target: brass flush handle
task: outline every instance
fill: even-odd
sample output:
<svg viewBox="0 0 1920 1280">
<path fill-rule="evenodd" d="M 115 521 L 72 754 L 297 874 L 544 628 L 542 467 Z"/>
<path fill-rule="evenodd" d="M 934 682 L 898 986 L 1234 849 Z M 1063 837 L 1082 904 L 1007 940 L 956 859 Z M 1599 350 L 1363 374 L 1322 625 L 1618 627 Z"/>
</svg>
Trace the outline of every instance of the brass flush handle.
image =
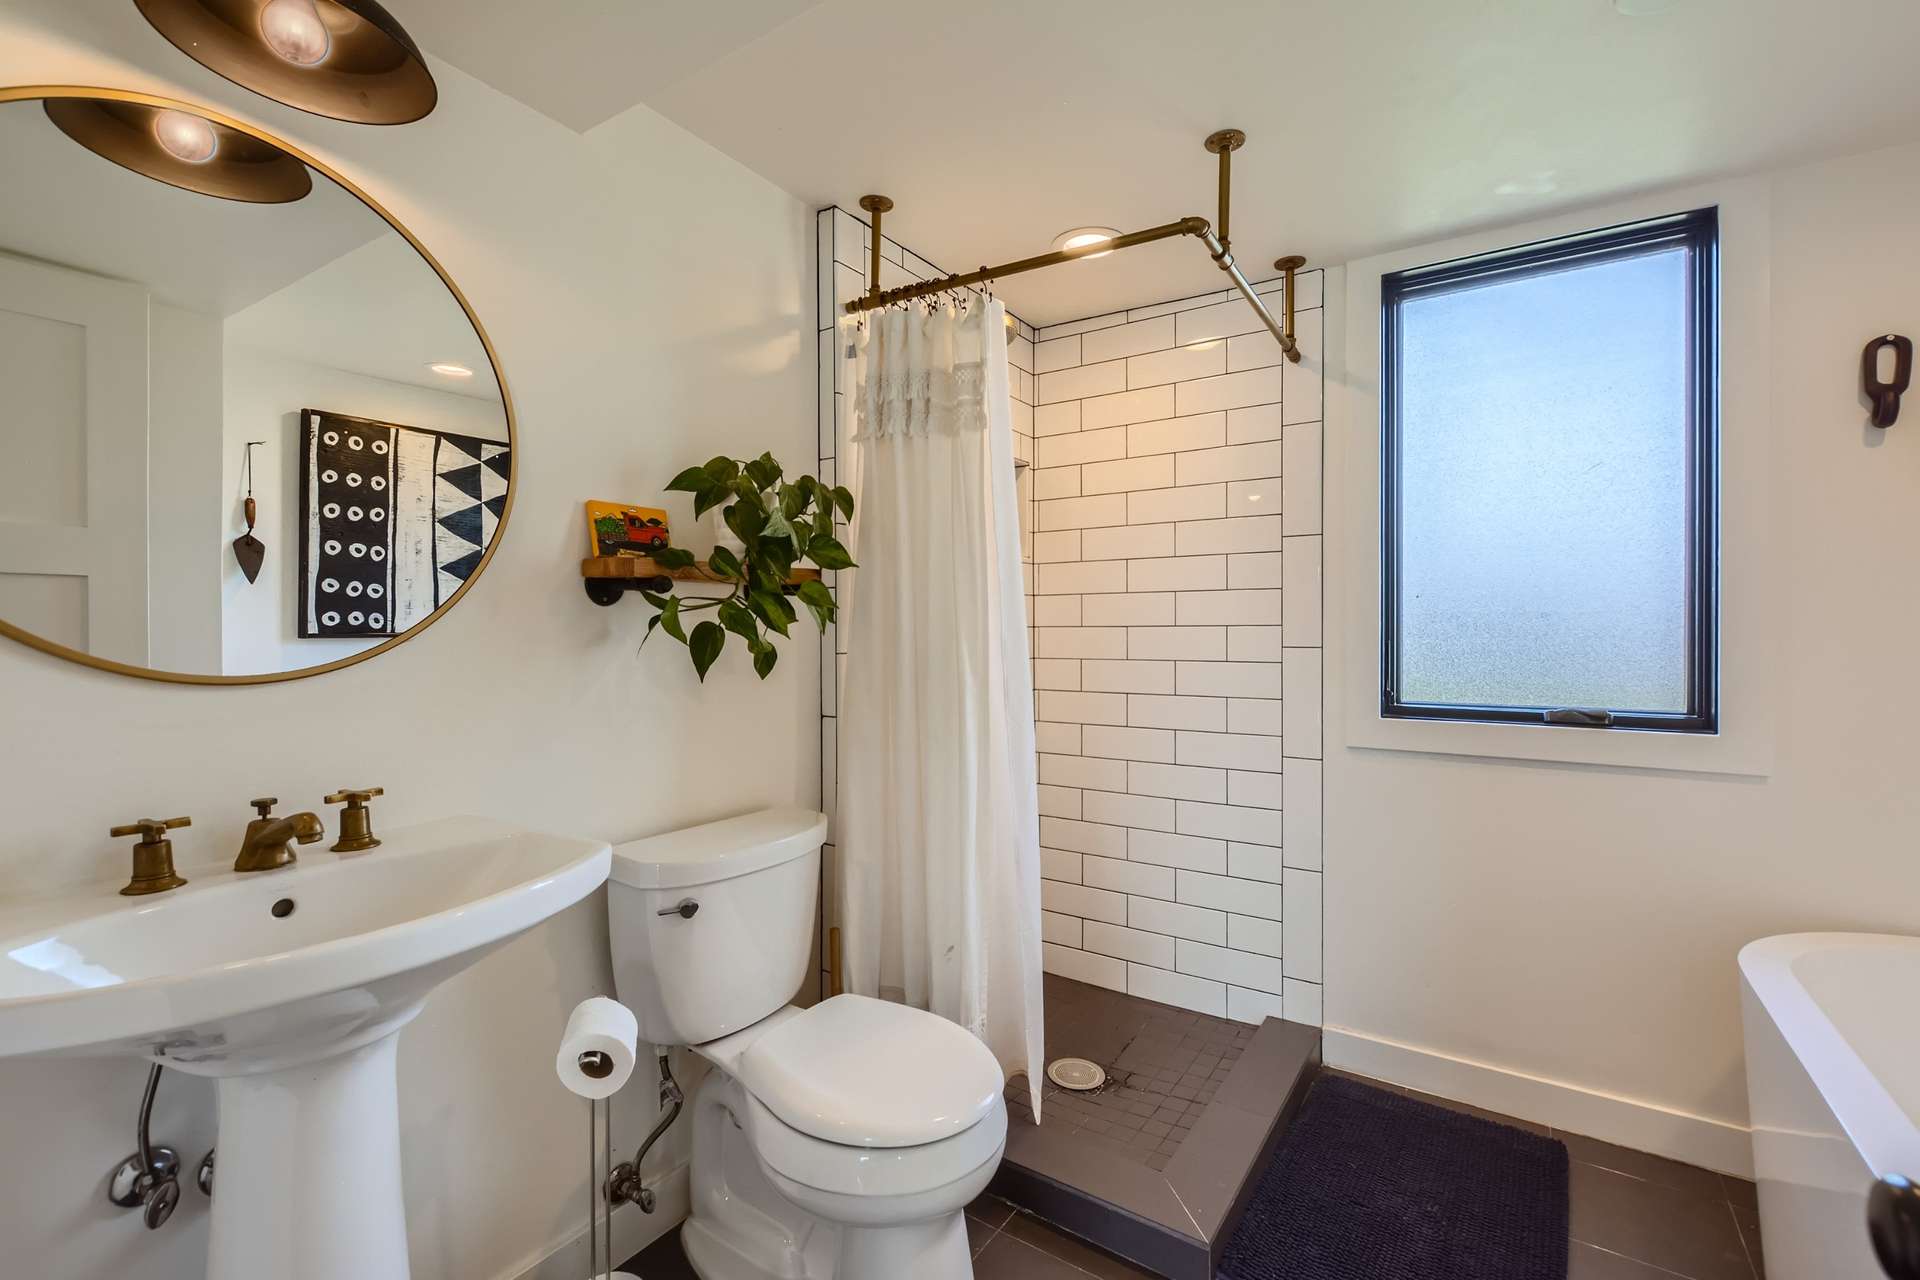
<svg viewBox="0 0 1920 1280">
<path fill-rule="evenodd" d="M 146 818 L 111 828 L 110 834 L 114 839 L 139 834 L 143 839 L 133 849 L 133 872 L 129 883 L 119 892 L 124 896 L 138 896 L 163 892 L 187 884 L 187 880 L 174 872 L 172 847 L 167 831 L 192 825 L 189 817 L 182 816 L 163 820 Z"/>
<path fill-rule="evenodd" d="M 381 842 L 372 832 L 368 802 L 371 798 L 385 794 L 382 786 L 360 789 L 343 789 L 323 797 L 324 804 L 346 804 L 340 816 L 338 841 L 330 847 L 332 851 L 346 853 L 364 851 L 378 846 Z"/>
</svg>

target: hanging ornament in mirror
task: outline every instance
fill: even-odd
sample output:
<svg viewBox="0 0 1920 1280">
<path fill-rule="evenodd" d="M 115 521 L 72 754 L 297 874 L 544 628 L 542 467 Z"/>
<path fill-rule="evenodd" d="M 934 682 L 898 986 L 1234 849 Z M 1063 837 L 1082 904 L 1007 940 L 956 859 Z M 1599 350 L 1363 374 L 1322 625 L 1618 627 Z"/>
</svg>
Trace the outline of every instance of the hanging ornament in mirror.
<svg viewBox="0 0 1920 1280">
<path fill-rule="evenodd" d="M 265 204 L 289 203 L 303 199 L 312 189 L 311 173 L 302 161 L 261 139 L 185 110 L 120 100 L 76 97 L 44 99 L 45 114 L 64 134 L 92 152 L 127 169 L 172 186 L 228 200 Z"/>
<path fill-rule="evenodd" d="M 150 24 L 185 54 L 223 77 L 284 104 L 327 117 L 363 124 L 403 124 L 425 117 L 437 103 L 437 87 L 417 46 L 401 25 L 376 0 L 134 0 Z"/>
</svg>

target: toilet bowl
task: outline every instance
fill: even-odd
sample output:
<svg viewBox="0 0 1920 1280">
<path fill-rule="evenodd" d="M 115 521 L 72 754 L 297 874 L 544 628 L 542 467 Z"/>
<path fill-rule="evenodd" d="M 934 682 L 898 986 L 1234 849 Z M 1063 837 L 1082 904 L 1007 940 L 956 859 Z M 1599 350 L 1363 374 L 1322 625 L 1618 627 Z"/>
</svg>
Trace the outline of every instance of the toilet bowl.
<svg viewBox="0 0 1920 1280">
<path fill-rule="evenodd" d="M 637 1014 L 641 1038 L 655 1045 L 687 1045 L 713 1067 L 693 1107 L 692 1212 L 681 1233 L 687 1256 L 704 1280 L 965 1280 L 973 1274 L 962 1209 L 987 1186 L 1004 1151 L 1007 1124 L 1001 1068 L 983 1044 L 965 1029 L 929 1013 L 857 995 L 840 995 L 805 1010 L 789 1004 L 810 960 L 824 818 L 815 812 L 772 810 L 616 847 L 609 889 L 610 930 L 618 995 Z"/>
</svg>

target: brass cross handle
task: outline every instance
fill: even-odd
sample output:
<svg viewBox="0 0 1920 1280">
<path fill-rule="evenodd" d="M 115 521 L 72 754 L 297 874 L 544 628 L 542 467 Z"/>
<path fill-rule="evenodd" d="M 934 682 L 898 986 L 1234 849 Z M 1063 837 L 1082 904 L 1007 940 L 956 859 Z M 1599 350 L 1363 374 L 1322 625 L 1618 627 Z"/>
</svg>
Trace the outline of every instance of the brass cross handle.
<svg viewBox="0 0 1920 1280">
<path fill-rule="evenodd" d="M 161 840 L 169 830 L 190 826 L 191 818 L 183 816 L 163 820 L 159 819 L 143 818 L 131 823 L 110 828 L 110 836 L 117 838 L 140 834 L 144 842 L 150 843 Z"/>
<path fill-rule="evenodd" d="M 333 852 L 349 853 L 363 851 L 377 846 L 382 842 L 372 833 L 368 800 L 384 794 L 384 787 L 373 787 L 361 789 L 343 789 L 323 797 L 324 803 L 331 804 L 345 803 L 346 807 L 341 814 L 338 841 L 330 847 Z"/>
</svg>

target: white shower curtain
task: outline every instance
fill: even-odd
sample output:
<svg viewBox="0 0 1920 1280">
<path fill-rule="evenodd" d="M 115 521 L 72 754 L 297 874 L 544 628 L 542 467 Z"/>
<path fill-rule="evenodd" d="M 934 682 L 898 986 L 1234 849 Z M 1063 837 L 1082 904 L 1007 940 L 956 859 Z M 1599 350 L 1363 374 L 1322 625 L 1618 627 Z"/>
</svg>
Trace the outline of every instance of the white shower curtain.
<svg viewBox="0 0 1920 1280">
<path fill-rule="evenodd" d="M 895 309 L 842 328 L 853 356 L 854 440 L 839 473 L 858 499 L 849 545 L 859 568 L 839 575 L 848 656 L 840 699 L 837 840 L 843 961 L 846 989 L 924 1007 L 971 1030 L 994 1052 L 1008 1075 L 1025 1072 L 1037 1119 L 1043 1059 L 1038 827 L 1033 705 L 1020 551 L 1004 307 L 976 300 L 967 308 Z"/>
</svg>

